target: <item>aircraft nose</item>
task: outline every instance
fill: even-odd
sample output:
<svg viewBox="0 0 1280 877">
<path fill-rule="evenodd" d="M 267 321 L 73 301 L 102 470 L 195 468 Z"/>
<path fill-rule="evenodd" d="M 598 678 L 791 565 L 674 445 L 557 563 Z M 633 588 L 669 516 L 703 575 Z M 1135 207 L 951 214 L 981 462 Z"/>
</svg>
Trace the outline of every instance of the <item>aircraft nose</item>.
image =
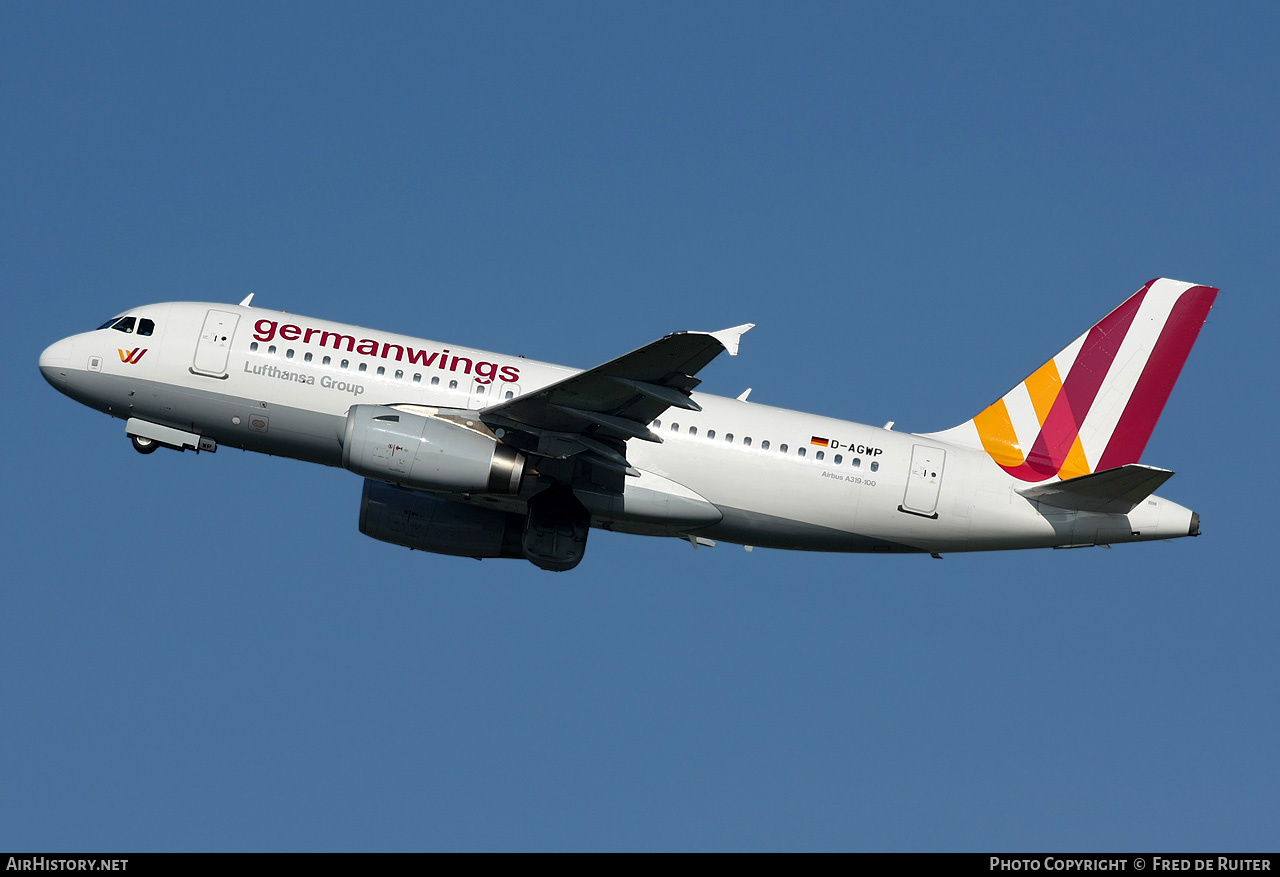
<svg viewBox="0 0 1280 877">
<path fill-rule="evenodd" d="M 39 366 L 43 375 L 48 382 L 56 387 L 67 380 L 67 374 L 71 367 L 74 347 L 74 340 L 69 338 L 56 342 L 45 349 L 41 354 L 39 360 Z"/>
</svg>

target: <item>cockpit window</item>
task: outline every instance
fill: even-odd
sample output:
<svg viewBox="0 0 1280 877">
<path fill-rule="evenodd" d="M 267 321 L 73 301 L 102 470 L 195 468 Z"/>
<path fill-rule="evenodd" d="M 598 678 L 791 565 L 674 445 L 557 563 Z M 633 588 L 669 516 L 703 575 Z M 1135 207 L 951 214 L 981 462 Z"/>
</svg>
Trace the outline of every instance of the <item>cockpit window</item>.
<svg viewBox="0 0 1280 877">
<path fill-rule="evenodd" d="M 149 336 L 153 334 L 155 327 L 154 321 L 144 318 L 139 321 L 133 316 L 119 316 L 107 321 L 97 328 L 100 330 L 112 328 L 125 333 L 133 333 L 137 325 L 137 334 Z"/>
</svg>

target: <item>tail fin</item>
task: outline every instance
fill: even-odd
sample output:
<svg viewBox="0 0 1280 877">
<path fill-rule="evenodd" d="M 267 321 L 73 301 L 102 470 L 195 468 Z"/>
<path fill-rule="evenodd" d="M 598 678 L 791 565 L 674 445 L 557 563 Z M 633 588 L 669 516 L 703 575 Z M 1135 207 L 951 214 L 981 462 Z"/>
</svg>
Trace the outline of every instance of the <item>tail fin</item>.
<svg viewBox="0 0 1280 877">
<path fill-rule="evenodd" d="M 1138 461 L 1219 290 L 1166 279 L 1152 280 L 1075 341 L 973 419 L 935 436 L 955 443 L 985 450 L 1003 470 L 1025 482 L 1041 482 L 1055 477 L 1066 480 Z"/>
</svg>

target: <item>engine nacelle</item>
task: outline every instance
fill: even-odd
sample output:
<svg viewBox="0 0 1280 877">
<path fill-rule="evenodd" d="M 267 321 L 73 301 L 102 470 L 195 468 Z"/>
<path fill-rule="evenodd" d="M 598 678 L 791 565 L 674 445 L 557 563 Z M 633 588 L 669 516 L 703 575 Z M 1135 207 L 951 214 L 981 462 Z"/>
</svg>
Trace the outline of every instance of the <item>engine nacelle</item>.
<svg viewBox="0 0 1280 877">
<path fill-rule="evenodd" d="M 385 406 L 357 405 L 349 409 L 343 445 L 343 466 L 370 479 L 417 488 L 441 491 L 518 494 L 525 459 L 522 454 L 486 435 L 440 419 L 413 414 Z"/>
<path fill-rule="evenodd" d="M 525 527 L 525 516 L 467 504 L 397 487 L 372 479 L 365 479 L 362 497 L 359 526 L 361 532 L 373 538 L 418 550 L 450 555 L 479 558 L 524 558 L 522 539 Z"/>
</svg>

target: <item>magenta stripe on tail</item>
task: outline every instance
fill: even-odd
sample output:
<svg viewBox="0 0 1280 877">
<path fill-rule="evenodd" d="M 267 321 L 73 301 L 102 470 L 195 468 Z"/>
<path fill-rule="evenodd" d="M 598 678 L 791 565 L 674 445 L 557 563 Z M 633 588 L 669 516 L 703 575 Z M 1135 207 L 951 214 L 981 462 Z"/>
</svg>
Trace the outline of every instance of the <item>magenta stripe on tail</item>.
<svg viewBox="0 0 1280 877">
<path fill-rule="evenodd" d="M 1167 321 L 1101 458 L 1095 468 L 1099 471 L 1138 462 L 1176 381 L 1206 319 L 1219 290 L 1213 287 L 1197 286 L 1186 290 L 1175 305 Z"/>
</svg>

